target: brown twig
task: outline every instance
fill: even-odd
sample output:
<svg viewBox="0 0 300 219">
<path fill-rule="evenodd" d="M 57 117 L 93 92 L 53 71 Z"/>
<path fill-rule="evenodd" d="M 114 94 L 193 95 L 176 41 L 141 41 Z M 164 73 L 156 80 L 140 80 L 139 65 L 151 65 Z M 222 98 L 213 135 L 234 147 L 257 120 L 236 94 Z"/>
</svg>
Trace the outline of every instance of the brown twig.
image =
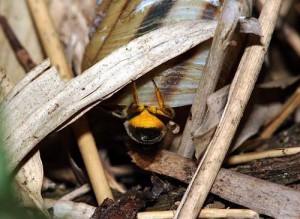
<svg viewBox="0 0 300 219">
<path fill-rule="evenodd" d="M 94 191 L 99 205 L 102 203 L 105 198 L 113 199 L 112 193 L 107 180 L 105 174 L 92 133 L 90 132 L 88 123 L 83 116 L 82 118 L 72 124 L 72 128 L 76 136 L 79 147 Z M 66 80 L 69 80 L 73 78 L 73 74 L 68 64 L 61 44 L 57 33 L 51 20 L 47 7 L 45 0 L 28 0 L 28 4 L 31 11 L 42 41 L 44 47 L 46 52 L 50 59 L 53 65 L 58 67 L 61 77 Z"/>
<path fill-rule="evenodd" d="M 211 142 L 201 162 L 198 167 L 196 172 L 178 208 L 174 218 L 196 218 L 216 177 L 227 152 L 243 114 L 243 112 L 249 99 L 264 60 L 265 55 L 270 42 L 273 31 L 275 27 L 281 3 L 281 1 L 268 0 L 263 8 L 259 18 L 263 37 L 259 41 L 257 36 L 249 36 L 248 46 L 245 51 L 231 86 L 227 105 L 219 125 Z"/>
<path fill-rule="evenodd" d="M 31 58 L 27 51 L 22 45 L 15 34 L 13 30 L 9 24 L 7 20 L 4 16 L 0 15 L 0 24 L 2 27 L 4 33 L 17 58 L 17 59 L 25 70 L 27 72 L 29 71 L 36 66 L 36 65 Z"/>
</svg>

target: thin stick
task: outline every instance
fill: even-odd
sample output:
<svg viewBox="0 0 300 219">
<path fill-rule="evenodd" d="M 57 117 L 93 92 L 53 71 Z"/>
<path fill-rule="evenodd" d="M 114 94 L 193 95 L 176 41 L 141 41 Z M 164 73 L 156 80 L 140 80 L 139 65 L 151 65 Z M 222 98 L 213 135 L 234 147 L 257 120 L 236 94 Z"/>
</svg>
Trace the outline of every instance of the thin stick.
<svg viewBox="0 0 300 219">
<path fill-rule="evenodd" d="M 300 153 L 300 147 L 292 147 L 294 148 L 276 149 L 261 152 L 257 152 L 247 153 L 238 155 L 230 156 L 227 160 L 226 158 L 225 164 L 230 165 L 235 165 L 249 162 L 254 160 L 266 158 L 280 157 L 292 155 L 298 153 Z"/>
<path fill-rule="evenodd" d="M 4 33 L 17 58 L 21 65 L 25 70 L 27 72 L 29 71 L 36 66 L 36 65 L 31 58 L 27 51 L 22 45 L 18 39 L 16 35 L 13 30 L 9 24 L 7 20 L 4 16 L 0 15 L 0 24 L 2 27 Z"/>
<path fill-rule="evenodd" d="M 259 20 L 261 24 L 262 32 L 262 36 L 259 42 L 257 36 L 249 36 L 249 44 L 245 51 L 231 86 L 227 105 L 219 125 L 211 142 L 192 180 L 189 185 L 187 190 L 176 212 L 175 218 L 196 218 L 210 190 L 228 150 L 244 111 L 263 63 L 266 52 L 270 42 L 273 31 L 274 30 L 280 7 L 282 1 L 267 0 L 266 6 L 263 7 Z"/>
<path fill-rule="evenodd" d="M 298 87 L 294 94 L 290 97 L 286 103 L 285 103 L 280 112 L 270 123 L 266 125 L 260 135 L 261 140 L 262 139 L 266 139 L 270 137 L 286 119 L 287 118 L 292 114 L 299 105 L 300 103 L 300 87 Z"/>
<path fill-rule="evenodd" d="M 69 201 L 81 196 L 89 192 L 90 190 L 91 192 L 91 188 L 89 184 L 85 184 L 83 185 L 69 193 L 61 197 L 60 200 L 67 200 Z"/>
<path fill-rule="evenodd" d="M 88 124 L 84 117 L 72 124 L 72 128 L 77 138 L 77 140 L 87 171 L 99 206 L 105 198 L 113 199 L 112 193 L 107 180 L 105 174 L 97 149 L 96 145 Z M 40 35 L 40 37 L 46 52 L 50 59 L 52 64 L 58 66 L 59 72 L 62 78 L 66 80 L 69 80 L 73 78 L 73 74 L 68 64 L 61 44 L 57 33 L 51 20 L 47 7 L 45 0 L 28 0 L 28 4 Z"/>
</svg>

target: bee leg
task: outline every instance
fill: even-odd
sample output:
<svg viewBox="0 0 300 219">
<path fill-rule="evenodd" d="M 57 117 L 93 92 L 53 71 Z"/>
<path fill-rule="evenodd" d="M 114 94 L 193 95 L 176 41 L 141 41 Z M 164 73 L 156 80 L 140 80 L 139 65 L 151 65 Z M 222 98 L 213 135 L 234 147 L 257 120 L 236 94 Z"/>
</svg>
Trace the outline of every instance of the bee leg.
<svg viewBox="0 0 300 219">
<path fill-rule="evenodd" d="M 126 109 L 123 110 L 113 111 L 111 114 L 115 117 L 122 119 L 126 119 L 127 118 L 127 114 Z"/>
<path fill-rule="evenodd" d="M 139 105 L 139 103 L 140 103 L 137 89 L 135 81 L 134 80 L 132 84 L 133 84 L 132 90 L 133 88 L 133 94 L 134 104 Z"/>
</svg>

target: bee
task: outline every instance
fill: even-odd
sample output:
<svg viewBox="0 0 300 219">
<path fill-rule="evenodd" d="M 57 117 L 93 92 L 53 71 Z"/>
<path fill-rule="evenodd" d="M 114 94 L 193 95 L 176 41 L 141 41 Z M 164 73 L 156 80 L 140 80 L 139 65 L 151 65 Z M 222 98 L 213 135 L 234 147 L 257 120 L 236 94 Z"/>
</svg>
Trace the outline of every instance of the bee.
<svg viewBox="0 0 300 219">
<path fill-rule="evenodd" d="M 124 124 L 126 131 L 130 138 L 138 143 L 147 145 L 151 145 L 160 142 L 166 134 L 168 128 L 167 123 L 172 120 L 176 116 L 174 111 L 170 106 L 165 106 L 163 96 L 153 79 L 152 82 L 154 86 L 156 99 L 157 97 L 158 106 L 148 106 L 141 104 L 139 98 L 135 82 L 133 82 L 133 103 L 127 108 L 126 113 L 126 120 Z"/>
</svg>

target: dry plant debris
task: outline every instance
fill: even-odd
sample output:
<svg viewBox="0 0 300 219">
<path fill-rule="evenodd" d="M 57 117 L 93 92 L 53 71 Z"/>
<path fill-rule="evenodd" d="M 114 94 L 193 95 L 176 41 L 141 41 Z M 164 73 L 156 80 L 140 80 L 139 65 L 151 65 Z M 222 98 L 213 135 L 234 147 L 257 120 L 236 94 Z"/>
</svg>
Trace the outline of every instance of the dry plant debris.
<svg viewBox="0 0 300 219">
<path fill-rule="evenodd" d="M 258 218 L 300 218 L 299 108 L 299 27 L 299 3 L 295 0 L 228 0 L 170 1 L 126 0 L 112 1 L 48 0 L 26 1 L 10 0 L 0 0 L 0 44 L 0 70 L 1 102 L 0 107 L 2 148 L 7 152 L 6 168 L 13 176 L 20 206 L 39 210 L 38 218 Z M 136 81 L 140 103 L 152 106 L 158 105 L 152 82 L 153 78 L 167 104 L 174 108 L 176 118 L 165 126 L 171 131 L 157 147 L 136 144 L 127 134 L 123 126 L 124 120 L 117 118 L 132 102 L 131 82 Z M 46 186 L 46 180 L 51 182 L 51 186 Z M 83 154 L 78 153 L 78 144 Z"/>
</svg>

